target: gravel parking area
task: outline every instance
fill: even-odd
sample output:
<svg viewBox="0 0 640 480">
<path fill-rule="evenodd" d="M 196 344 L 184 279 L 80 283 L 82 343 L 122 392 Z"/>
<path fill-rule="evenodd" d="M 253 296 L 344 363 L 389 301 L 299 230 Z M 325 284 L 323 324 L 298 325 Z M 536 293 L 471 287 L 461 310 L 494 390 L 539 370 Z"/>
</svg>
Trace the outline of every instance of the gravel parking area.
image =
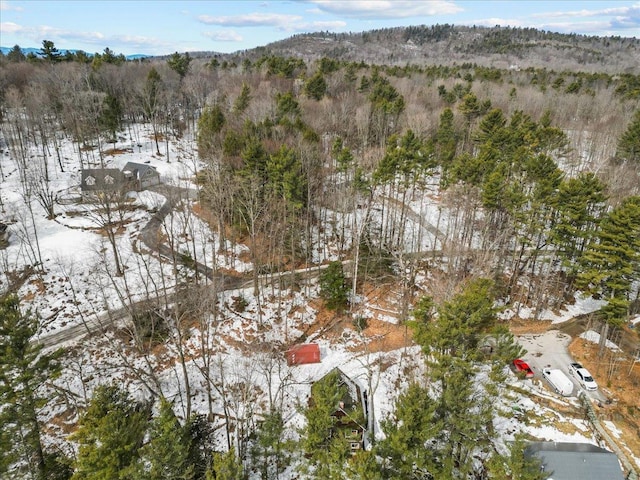
<svg viewBox="0 0 640 480">
<path fill-rule="evenodd" d="M 549 384 L 542 378 L 542 368 L 549 368 L 559 369 L 569 377 L 574 384 L 574 396 L 577 396 L 580 391 L 584 391 L 591 399 L 602 402 L 606 402 L 606 397 L 600 390 L 588 392 L 582 388 L 575 378 L 568 372 L 568 364 L 574 361 L 568 351 L 568 346 L 572 339 L 570 336 L 557 330 L 550 330 L 540 334 L 526 334 L 515 337 L 519 344 L 526 349 L 527 353 L 522 357 L 530 366 L 533 370 L 535 374 L 534 380 L 542 381 L 546 388 L 550 388 Z"/>
</svg>

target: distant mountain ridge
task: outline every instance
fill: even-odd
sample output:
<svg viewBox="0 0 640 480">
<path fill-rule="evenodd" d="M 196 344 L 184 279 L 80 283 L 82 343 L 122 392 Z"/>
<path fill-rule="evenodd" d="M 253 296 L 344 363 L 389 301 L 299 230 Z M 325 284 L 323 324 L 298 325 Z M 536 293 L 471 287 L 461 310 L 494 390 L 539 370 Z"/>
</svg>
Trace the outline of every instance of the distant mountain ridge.
<svg viewBox="0 0 640 480">
<path fill-rule="evenodd" d="M 640 40 L 634 37 L 604 37 L 557 33 L 528 28 L 457 26 L 444 24 L 429 26 L 424 25 L 373 30 L 357 33 L 339 33 L 321 32 L 295 35 L 286 39 L 253 49 L 224 56 L 253 58 L 271 54 L 282 56 L 295 56 L 310 60 L 327 57 L 341 60 L 402 66 L 407 64 L 424 65 L 451 65 L 468 63 L 499 68 L 542 68 L 574 71 L 640 74 Z"/>
<path fill-rule="evenodd" d="M 39 57 L 42 55 L 40 55 L 41 49 L 39 48 L 35 48 L 31 47 L 23 48 L 21 46 L 21 50 L 25 56 L 31 53 Z M 145 54 L 132 54 L 124 56 L 128 60 L 135 60 L 143 58 L 149 58 L 153 56 Z M 59 51 L 63 56 L 68 52 L 75 54 L 77 52 L 81 49 L 60 49 Z M 1 46 L 0 51 L 6 56 L 14 47 L 5 47 Z M 92 57 L 96 53 L 90 53 L 85 51 L 88 57 Z"/>
<path fill-rule="evenodd" d="M 214 57 L 231 60 L 248 58 L 254 60 L 266 55 L 288 56 L 299 57 L 311 62 L 325 56 L 339 60 L 402 66 L 409 64 L 420 65 L 458 65 L 466 63 L 498 68 L 545 68 L 558 71 L 574 71 L 640 74 L 640 39 L 633 37 L 610 36 L 606 37 L 556 33 L 532 28 L 459 26 L 436 24 L 378 29 L 355 33 L 341 33 L 321 32 L 297 34 L 283 40 L 246 50 L 231 53 L 203 52 L 189 52 L 192 58 Z M 128 60 L 147 58 L 167 59 L 168 55 L 131 54 L 124 57 Z M 24 54 L 34 53 L 39 56 L 40 48 L 21 48 Z M 12 48 L 0 47 L 5 56 Z M 86 52 L 89 57 L 95 54 Z M 68 51 L 60 49 L 62 54 Z M 73 53 L 79 50 L 69 49 Z"/>
</svg>

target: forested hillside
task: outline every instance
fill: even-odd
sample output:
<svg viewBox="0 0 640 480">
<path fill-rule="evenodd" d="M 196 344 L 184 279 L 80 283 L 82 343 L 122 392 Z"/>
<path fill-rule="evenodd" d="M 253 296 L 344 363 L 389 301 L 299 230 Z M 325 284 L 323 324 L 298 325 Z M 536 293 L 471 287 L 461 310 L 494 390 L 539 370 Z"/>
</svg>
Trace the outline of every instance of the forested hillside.
<svg viewBox="0 0 640 480">
<path fill-rule="evenodd" d="M 640 42 L 637 38 L 588 36 L 540 31 L 532 28 L 486 27 L 466 27 L 444 24 L 440 25 L 390 28 L 356 33 L 323 33 L 303 34 L 253 50 L 241 53 L 240 58 L 247 56 L 254 59 L 256 55 L 300 56 L 308 61 L 317 60 L 324 56 L 347 61 L 399 66 L 410 64 L 451 66 L 471 63 L 478 66 L 501 68 L 534 68 L 544 66 L 550 70 L 561 71 L 605 72 L 611 74 L 636 73 L 640 70 Z"/>
<path fill-rule="evenodd" d="M 640 312 L 640 80 L 638 40 L 565 36 L 527 30 L 458 28 L 444 26 L 375 31 L 349 35 L 309 34 L 240 54 L 199 58 L 177 53 L 168 58 L 127 61 L 107 48 L 101 55 L 59 54 L 52 42 L 43 41 L 42 58 L 24 57 L 18 48 L 0 59 L 0 296 L 0 474 L 3 478 L 252 479 L 542 479 L 538 464 L 522 454 L 527 442 L 562 424 L 562 438 L 598 441 L 590 431 L 580 402 L 556 398 L 537 383 L 516 376 L 508 366 L 525 352 L 514 338 L 514 326 L 525 320 L 539 325 L 588 300 L 589 323 L 600 331 L 598 382 L 609 387 L 623 377 L 631 392 L 638 392 L 637 334 L 626 325 Z M 639 467 L 638 404 L 610 393 L 620 422 L 619 447 Z M 300 366 L 291 347 L 303 343 L 318 344 L 319 363 Z M 605 342 L 623 337 L 626 343 L 613 354 Z"/>
</svg>

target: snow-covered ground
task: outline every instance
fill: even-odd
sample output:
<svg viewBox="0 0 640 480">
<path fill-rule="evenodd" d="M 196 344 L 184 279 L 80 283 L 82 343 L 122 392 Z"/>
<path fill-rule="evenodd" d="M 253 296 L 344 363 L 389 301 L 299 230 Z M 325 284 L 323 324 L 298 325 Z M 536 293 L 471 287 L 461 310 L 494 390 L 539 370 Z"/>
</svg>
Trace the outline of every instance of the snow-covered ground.
<svg viewBox="0 0 640 480">
<path fill-rule="evenodd" d="M 64 171 L 50 158 L 51 185 L 60 200 L 55 206 L 56 218 L 51 221 L 33 197 L 28 209 L 17 166 L 6 150 L 1 156 L 1 221 L 9 224 L 9 245 L 0 251 L 0 291 L 12 287 L 29 265 L 35 269 L 16 290 L 24 305 L 43 319 L 43 333 L 55 332 L 109 310 L 116 310 L 158 291 L 158 283 L 170 290 L 178 278 L 172 266 L 143 244 L 139 234 L 167 199 L 163 194 L 148 191 L 132 194 L 124 228 L 118 231 L 116 241 L 125 275 L 116 276 L 113 249 L 99 227 L 97 206 L 79 202 L 80 171 L 78 146 L 68 141 L 60 143 Z M 269 400 L 282 402 L 284 416 L 292 427 L 304 422 L 298 407 L 307 401 L 311 384 L 337 366 L 372 397 L 376 427 L 390 413 L 398 392 L 424 373 L 424 360 L 418 347 L 368 354 L 364 339 L 354 332 L 344 334 L 342 342 L 330 342 L 317 332 L 305 339 L 319 343 L 323 359 L 319 364 L 288 367 L 281 356 L 274 357 L 272 351 L 304 338 L 317 313 L 308 303 L 318 295 L 318 283 L 313 281 L 287 289 L 265 284 L 258 299 L 251 289 L 221 291 L 217 318 L 206 318 L 207 330 L 189 323 L 185 368 L 192 388 L 191 404 L 194 412 L 223 414 L 219 398 L 209 404 L 207 378 L 224 376 L 230 398 L 243 390 L 232 386 L 251 385 L 254 413 L 266 412 Z M 98 385 L 114 381 L 126 384 L 135 395 L 147 398 L 152 390 L 174 400 L 180 415 L 186 415 L 185 377 L 177 358 L 177 344 L 171 339 L 147 352 L 139 352 L 122 331 L 109 331 L 83 338 L 81 344 L 70 343 L 63 375 L 55 382 L 68 393 L 57 405 L 50 405 L 45 415 L 50 419 L 75 406 L 82 407 Z M 521 430 L 545 440 L 597 443 L 582 420 L 564 417 L 530 398 L 547 394 L 535 386 L 512 378 L 514 388 L 501 398 L 505 414 L 494 420 L 505 441 Z M 248 249 L 243 245 L 221 244 L 215 230 L 194 213 L 187 198 L 174 208 L 163 224 L 163 233 L 175 239 L 179 252 L 193 256 L 201 263 L 240 274 L 253 268 L 244 259 Z M 199 166 L 190 137 L 170 142 L 162 156 L 156 155 L 149 128 L 137 125 L 133 134 L 114 146 L 124 152 L 104 157 L 106 167 L 120 168 L 130 161 L 156 166 L 164 183 L 185 191 L 196 188 L 193 180 Z M 435 186 L 430 194 L 408 199 L 407 218 L 412 219 L 405 233 L 405 244 L 413 251 L 426 251 L 441 248 L 440 237 L 453 221 L 448 211 L 440 205 Z M 326 227 L 351 238 L 364 221 L 382 223 L 376 203 L 384 200 L 378 195 L 365 220 L 365 210 L 329 213 L 336 221 Z M 599 304 L 579 299 L 560 314 L 546 312 L 541 316 L 557 322 L 599 308 Z M 317 263 L 337 258 L 339 250 L 335 244 L 315 248 Z M 59 441 L 77 418 L 71 417 L 53 430 L 51 441 Z M 246 414 L 247 405 L 236 398 L 237 411 L 231 412 L 239 418 Z M 392 324 L 398 322 L 394 310 L 376 317 Z M 370 306 L 362 304 L 362 316 L 372 317 Z M 571 432 L 556 427 L 561 424 L 572 424 Z M 529 312 L 520 307 L 518 315 L 525 318 Z M 241 297 L 244 308 L 234 306 Z"/>
</svg>

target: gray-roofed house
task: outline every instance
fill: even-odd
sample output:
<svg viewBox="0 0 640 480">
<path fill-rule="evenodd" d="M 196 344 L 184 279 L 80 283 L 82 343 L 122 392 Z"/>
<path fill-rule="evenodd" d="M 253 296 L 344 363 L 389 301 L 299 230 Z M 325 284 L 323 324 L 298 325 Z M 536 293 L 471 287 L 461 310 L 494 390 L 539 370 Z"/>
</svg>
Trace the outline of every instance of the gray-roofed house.
<svg viewBox="0 0 640 480">
<path fill-rule="evenodd" d="M 127 181 L 134 183 L 136 191 L 142 190 L 160 183 L 160 176 L 156 168 L 150 165 L 132 162 L 128 162 L 122 169 L 122 173 Z"/>
<path fill-rule="evenodd" d="M 81 172 L 81 188 L 82 196 L 85 198 L 105 192 L 115 192 L 125 187 L 123 174 L 119 169 L 111 168 L 97 168 L 93 169 L 83 169 Z"/>
<path fill-rule="evenodd" d="M 526 447 L 525 454 L 529 456 L 536 456 L 541 462 L 541 468 L 550 475 L 547 480 L 624 480 L 623 472 L 616 454 L 592 444 L 580 443 L 546 442 L 532 442 Z"/>
</svg>

